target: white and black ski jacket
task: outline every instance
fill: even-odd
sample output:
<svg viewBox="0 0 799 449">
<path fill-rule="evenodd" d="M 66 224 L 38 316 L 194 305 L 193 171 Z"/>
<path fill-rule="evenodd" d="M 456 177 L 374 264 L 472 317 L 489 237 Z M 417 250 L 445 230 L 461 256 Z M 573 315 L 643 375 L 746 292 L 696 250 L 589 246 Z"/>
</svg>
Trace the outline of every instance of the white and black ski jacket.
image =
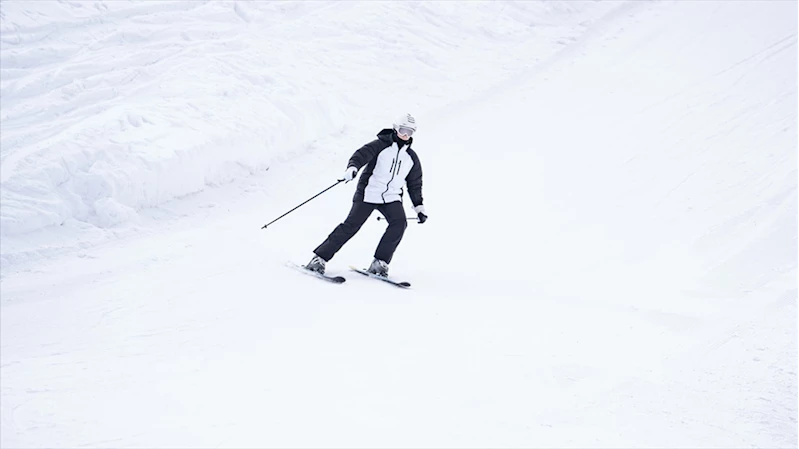
<svg viewBox="0 0 799 449">
<path fill-rule="evenodd" d="M 413 137 L 406 142 L 396 137 L 393 129 L 384 129 L 377 134 L 378 139 L 368 143 L 356 151 L 349 160 L 348 167 L 360 168 L 366 166 L 359 180 L 355 195 L 353 200 L 376 204 L 383 204 L 402 200 L 403 188 L 407 183 L 408 192 L 414 207 L 423 205 L 422 188 L 422 169 L 418 156 L 412 148 Z"/>
</svg>

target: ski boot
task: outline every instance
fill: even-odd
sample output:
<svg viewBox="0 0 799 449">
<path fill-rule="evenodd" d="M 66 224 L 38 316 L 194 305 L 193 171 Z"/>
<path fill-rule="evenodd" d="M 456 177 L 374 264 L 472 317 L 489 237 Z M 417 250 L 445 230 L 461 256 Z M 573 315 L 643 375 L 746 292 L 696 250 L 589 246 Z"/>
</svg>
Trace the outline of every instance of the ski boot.
<svg viewBox="0 0 799 449">
<path fill-rule="evenodd" d="M 388 264 L 384 261 L 375 258 L 367 270 L 370 273 L 378 276 L 387 277 L 388 275 Z"/>
<path fill-rule="evenodd" d="M 326 261 L 316 254 L 311 260 L 305 267 L 307 269 L 318 273 L 324 275 L 325 271 L 325 267 Z"/>
</svg>

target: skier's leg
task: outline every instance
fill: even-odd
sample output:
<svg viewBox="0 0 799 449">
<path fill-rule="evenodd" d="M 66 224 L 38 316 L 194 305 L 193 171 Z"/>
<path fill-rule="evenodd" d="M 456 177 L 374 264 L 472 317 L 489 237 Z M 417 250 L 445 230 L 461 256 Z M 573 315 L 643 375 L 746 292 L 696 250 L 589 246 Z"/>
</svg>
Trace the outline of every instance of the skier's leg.
<svg viewBox="0 0 799 449">
<path fill-rule="evenodd" d="M 378 205 L 377 208 L 384 216 L 388 222 L 388 226 L 377 247 L 374 257 L 387 263 L 391 262 L 394 253 L 402 238 L 407 225 L 405 211 L 400 201 Z"/>
<path fill-rule="evenodd" d="M 314 250 L 314 253 L 328 262 L 341 248 L 348 241 L 356 234 L 371 214 L 376 205 L 362 202 L 363 201 L 355 201 L 347 217 L 343 223 L 339 224 L 322 244 Z"/>
</svg>

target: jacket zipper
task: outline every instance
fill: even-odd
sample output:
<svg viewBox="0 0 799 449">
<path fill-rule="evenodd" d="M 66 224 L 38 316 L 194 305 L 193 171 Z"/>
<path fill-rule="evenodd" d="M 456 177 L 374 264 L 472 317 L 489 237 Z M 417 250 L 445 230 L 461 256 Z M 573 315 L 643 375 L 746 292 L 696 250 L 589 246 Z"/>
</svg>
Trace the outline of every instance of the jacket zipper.
<svg viewBox="0 0 799 449">
<path fill-rule="evenodd" d="M 390 180 L 388 181 L 386 189 L 381 195 L 382 200 L 383 199 L 385 205 L 386 201 L 384 195 L 388 192 L 390 188 L 390 184 L 393 180 L 396 174 L 394 170 L 394 164 L 398 159 L 399 161 L 399 156 L 401 149 L 398 145 L 398 147 L 397 154 L 395 159 L 392 162 L 392 176 Z"/>
</svg>

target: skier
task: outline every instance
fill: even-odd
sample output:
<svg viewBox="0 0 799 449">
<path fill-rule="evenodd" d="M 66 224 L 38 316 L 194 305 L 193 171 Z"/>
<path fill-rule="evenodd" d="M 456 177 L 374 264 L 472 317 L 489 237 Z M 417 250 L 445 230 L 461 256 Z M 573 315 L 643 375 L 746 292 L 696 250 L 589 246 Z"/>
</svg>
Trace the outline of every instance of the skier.
<svg viewBox="0 0 799 449">
<path fill-rule="evenodd" d="M 326 264 L 360 229 L 372 212 L 376 209 L 386 218 L 388 225 L 375 251 L 373 261 L 368 269 L 371 274 L 388 277 L 388 266 L 407 226 L 407 221 L 402 203 L 403 187 L 407 183 L 407 189 L 420 224 L 427 220 L 423 204 L 422 189 L 422 169 L 418 156 L 412 148 L 413 140 L 412 136 L 417 128 L 415 118 L 410 114 L 405 114 L 393 122 L 393 129 L 383 129 L 377 135 L 377 139 L 366 144 L 356 151 L 349 160 L 343 179 L 348 182 L 354 179 L 360 169 L 366 166 L 359 180 L 351 209 L 344 222 L 338 225 L 321 245 L 314 250 L 314 256 L 306 266 L 307 269 L 324 274 Z"/>
</svg>

